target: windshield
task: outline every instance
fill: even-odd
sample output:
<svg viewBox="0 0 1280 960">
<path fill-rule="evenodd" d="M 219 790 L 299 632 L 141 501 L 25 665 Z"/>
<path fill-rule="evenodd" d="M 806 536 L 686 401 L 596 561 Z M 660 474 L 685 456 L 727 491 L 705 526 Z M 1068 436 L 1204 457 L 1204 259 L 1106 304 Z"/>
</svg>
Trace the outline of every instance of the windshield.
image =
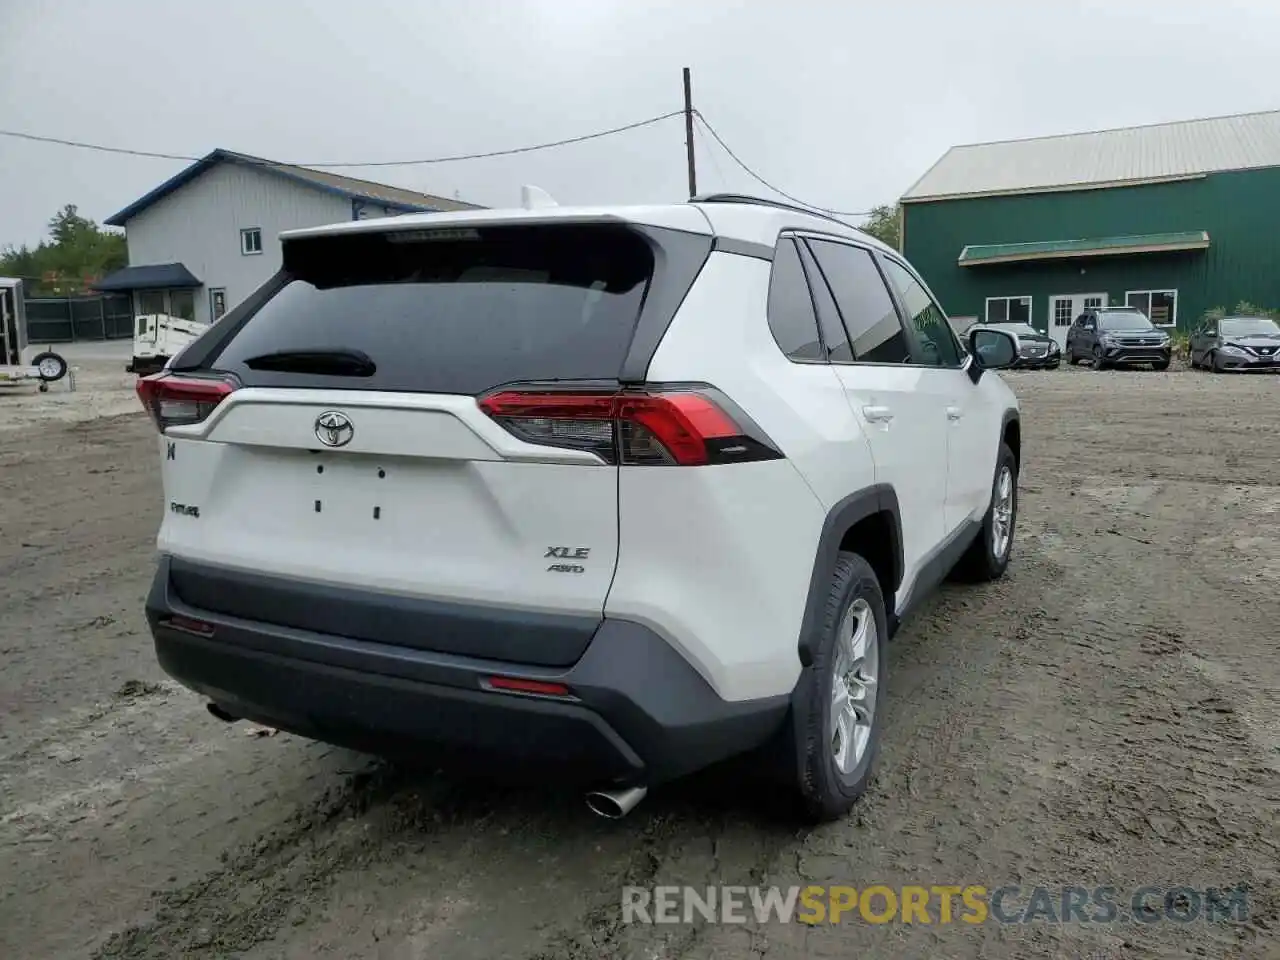
<svg viewBox="0 0 1280 960">
<path fill-rule="evenodd" d="M 1005 322 L 1006 323 L 992 323 L 990 326 L 1011 332 L 1020 337 L 1032 337 L 1043 338 L 1044 334 L 1037 330 L 1029 324 Z"/>
<path fill-rule="evenodd" d="M 1124 312 L 1097 313 L 1098 330 L 1115 331 L 1144 331 L 1153 329 L 1153 326 L 1146 316 L 1139 311 Z"/>
<path fill-rule="evenodd" d="M 1242 317 L 1244 318 L 1226 318 L 1222 320 L 1221 327 L 1222 334 L 1226 336 L 1280 335 L 1280 325 L 1271 319 Z"/>
</svg>

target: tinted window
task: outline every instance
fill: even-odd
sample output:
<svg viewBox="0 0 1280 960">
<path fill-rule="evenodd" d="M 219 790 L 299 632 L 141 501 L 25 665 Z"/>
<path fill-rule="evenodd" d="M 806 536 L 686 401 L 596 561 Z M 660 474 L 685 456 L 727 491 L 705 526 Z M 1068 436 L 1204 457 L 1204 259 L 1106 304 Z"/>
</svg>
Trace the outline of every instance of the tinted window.
<svg viewBox="0 0 1280 960">
<path fill-rule="evenodd" d="M 899 292 L 905 304 L 909 327 L 919 347 L 915 362 L 923 364 L 952 367 L 961 364 L 960 350 L 946 317 L 921 284 L 912 274 L 896 262 L 886 259 L 886 270 Z"/>
<path fill-rule="evenodd" d="M 851 339 L 854 358 L 860 362 L 903 363 L 909 359 L 909 348 L 891 297 L 870 253 L 862 248 L 823 240 L 810 240 L 809 244 L 833 295 Z"/>
<path fill-rule="evenodd" d="M 827 353 L 827 359 L 834 362 L 852 362 L 853 352 L 837 307 L 825 280 L 810 251 L 802 241 L 799 246 L 811 290 L 821 333 Z"/>
<path fill-rule="evenodd" d="M 813 303 L 799 256 L 793 241 L 785 238 L 777 244 L 770 282 L 767 308 L 770 330 L 783 353 L 793 360 L 823 360 L 823 355 Z"/>
<path fill-rule="evenodd" d="M 639 236 L 617 227 L 558 226 L 445 229 L 342 235 L 286 242 L 284 268 L 291 280 L 253 314 L 210 364 L 254 385 L 469 394 L 514 381 L 553 379 L 616 379 L 632 337 L 653 265 L 651 250 Z M 359 351 L 370 358 L 377 369 L 370 377 L 254 370 L 245 361 L 278 351 Z"/>
</svg>

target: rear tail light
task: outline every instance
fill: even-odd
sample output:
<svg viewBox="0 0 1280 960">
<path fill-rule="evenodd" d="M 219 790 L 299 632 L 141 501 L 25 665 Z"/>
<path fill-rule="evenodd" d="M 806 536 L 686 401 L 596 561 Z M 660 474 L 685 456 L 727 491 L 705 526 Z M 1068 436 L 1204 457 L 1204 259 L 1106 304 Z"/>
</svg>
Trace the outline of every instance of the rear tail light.
<svg viewBox="0 0 1280 960">
<path fill-rule="evenodd" d="M 715 389 L 703 385 L 670 387 L 655 385 L 639 390 L 591 391 L 509 388 L 479 398 L 481 409 L 515 436 L 530 443 L 590 451 L 612 464 L 693 466 L 777 459 L 782 456 L 759 427 Z"/>
<path fill-rule="evenodd" d="M 237 383 L 227 377 L 184 377 L 162 372 L 137 379 L 136 392 L 143 406 L 162 433 L 170 426 L 197 424 L 205 420 L 222 400 L 236 389 Z"/>
</svg>

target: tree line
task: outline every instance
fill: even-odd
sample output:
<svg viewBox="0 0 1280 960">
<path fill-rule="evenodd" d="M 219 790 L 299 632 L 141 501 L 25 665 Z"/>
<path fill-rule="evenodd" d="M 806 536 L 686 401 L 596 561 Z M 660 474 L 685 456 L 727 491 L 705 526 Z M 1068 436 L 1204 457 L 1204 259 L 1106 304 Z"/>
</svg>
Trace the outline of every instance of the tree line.
<svg viewBox="0 0 1280 960">
<path fill-rule="evenodd" d="M 93 283 L 110 273 L 127 265 L 128 257 L 124 233 L 100 227 L 96 222 L 79 214 L 76 204 L 67 204 L 48 221 L 48 238 L 34 247 L 9 245 L 0 251 L 0 276 L 23 278 L 27 296 L 68 296 L 88 292 Z"/>
</svg>

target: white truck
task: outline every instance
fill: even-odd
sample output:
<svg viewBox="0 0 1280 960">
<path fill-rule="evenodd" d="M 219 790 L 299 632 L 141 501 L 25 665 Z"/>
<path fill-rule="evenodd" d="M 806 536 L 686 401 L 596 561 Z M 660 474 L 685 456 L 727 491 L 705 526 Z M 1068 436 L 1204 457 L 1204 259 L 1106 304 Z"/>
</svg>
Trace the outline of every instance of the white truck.
<svg viewBox="0 0 1280 960">
<path fill-rule="evenodd" d="M 142 376 L 162 370 L 167 362 L 209 328 L 200 322 L 164 314 L 149 314 L 136 317 L 133 353 L 131 360 L 126 370 Z"/>
<path fill-rule="evenodd" d="M 22 279 L 0 277 L 0 388 L 38 381 L 40 392 L 48 391 L 48 384 L 62 379 L 69 370 L 65 359 L 57 353 L 48 350 L 38 353 L 26 363 L 23 358 L 28 346 L 28 338 Z"/>
</svg>

